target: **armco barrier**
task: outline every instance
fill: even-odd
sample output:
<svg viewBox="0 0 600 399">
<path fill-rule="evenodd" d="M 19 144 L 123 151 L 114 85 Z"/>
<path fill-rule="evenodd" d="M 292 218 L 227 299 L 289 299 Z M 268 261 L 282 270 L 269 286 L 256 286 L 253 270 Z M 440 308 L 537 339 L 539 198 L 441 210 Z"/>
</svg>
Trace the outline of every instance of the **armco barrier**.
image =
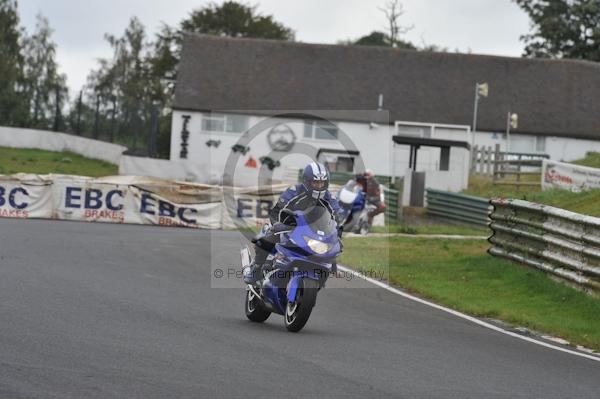
<svg viewBox="0 0 600 399">
<path fill-rule="evenodd" d="M 543 271 L 574 284 L 586 290 L 600 291 L 600 218 L 583 215 L 553 207 L 520 200 L 491 199 L 493 209 L 489 216 L 492 221 L 490 226 L 493 232 L 489 240 L 493 246 L 489 250 L 490 254 L 512 260 Z"/>
<path fill-rule="evenodd" d="M 395 190 L 388 188 L 384 186 L 383 193 L 384 191 L 384 198 L 386 207 L 385 212 L 385 217 L 386 223 L 396 223 L 400 219 L 401 213 L 401 208 L 399 204 L 399 192 Z"/>
<path fill-rule="evenodd" d="M 427 199 L 427 213 L 437 217 L 459 222 L 482 226 L 486 226 L 489 223 L 488 216 L 490 206 L 488 200 L 483 198 L 467 195 L 437 190 L 431 189 L 426 189 Z"/>
</svg>

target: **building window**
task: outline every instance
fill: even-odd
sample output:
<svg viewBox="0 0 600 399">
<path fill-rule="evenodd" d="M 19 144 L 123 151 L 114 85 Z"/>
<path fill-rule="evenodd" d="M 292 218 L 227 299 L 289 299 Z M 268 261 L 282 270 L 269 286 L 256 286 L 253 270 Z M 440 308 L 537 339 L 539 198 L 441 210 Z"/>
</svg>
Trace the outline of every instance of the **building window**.
<svg viewBox="0 0 600 399">
<path fill-rule="evenodd" d="M 232 133 L 242 133 L 248 130 L 249 119 L 248 116 L 242 115 L 226 115 L 226 131 Z"/>
<path fill-rule="evenodd" d="M 224 129 L 224 115 L 209 114 L 207 115 L 203 115 L 202 122 L 202 130 L 210 132 L 222 132 Z"/>
<path fill-rule="evenodd" d="M 546 150 L 546 140 L 545 136 L 537 136 L 536 139 L 536 152 L 539 152 L 544 153 Z"/>
<path fill-rule="evenodd" d="M 304 126 L 304 132 L 303 136 L 306 138 L 313 138 L 313 121 L 305 121 Z"/>
<path fill-rule="evenodd" d="M 204 114 L 202 118 L 202 130 L 208 132 L 244 133 L 248 128 L 248 116 L 243 115 L 215 114 Z"/>
<path fill-rule="evenodd" d="M 305 121 L 304 128 L 304 137 L 307 138 L 325 140 L 337 140 L 338 136 L 338 127 L 334 124 L 330 122 L 322 121 Z"/>
<path fill-rule="evenodd" d="M 336 162 L 335 171 L 339 172 L 343 172 L 352 173 L 354 169 L 354 158 L 350 157 L 338 157 Z"/>
<path fill-rule="evenodd" d="M 431 137 L 432 126 L 423 126 L 401 125 L 397 125 L 397 134 L 404 136 L 411 136 L 427 138 Z"/>
<path fill-rule="evenodd" d="M 510 152 L 531 153 L 536 152 L 536 140 L 535 136 L 527 135 L 520 135 L 514 134 L 516 135 L 511 135 L 509 141 L 508 145 L 509 145 Z"/>
</svg>

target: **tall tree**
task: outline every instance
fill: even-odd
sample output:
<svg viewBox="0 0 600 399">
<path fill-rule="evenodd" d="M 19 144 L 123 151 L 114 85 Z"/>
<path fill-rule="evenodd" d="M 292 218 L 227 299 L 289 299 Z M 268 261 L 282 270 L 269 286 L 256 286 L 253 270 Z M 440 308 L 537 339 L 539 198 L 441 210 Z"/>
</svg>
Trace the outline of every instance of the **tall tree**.
<svg viewBox="0 0 600 399">
<path fill-rule="evenodd" d="M 397 0 L 388 0 L 383 7 L 379 8 L 384 14 L 388 23 L 388 32 L 387 37 L 389 42 L 392 47 L 400 47 L 400 45 L 405 43 L 400 40 L 400 36 L 408 32 L 413 29 L 413 26 L 404 26 L 400 25 L 399 19 L 405 12 L 403 4 Z"/>
<path fill-rule="evenodd" d="M 22 95 L 24 81 L 23 76 L 23 60 L 21 43 L 22 31 L 19 27 L 19 19 L 16 0 L 0 0 L 0 124 L 5 125 L 15 125 L 19 126 L 25 124 L 28 117 L 27 105 Z"/>
<path fill-rule="evenodd" d="M 66 76 L 59 73 L 56 58 L 56 44 L 51 40 L 52 30 L 47 19 L 41 15 L 38 15 L 34 34 L 25 38 L 24 43 L 24 57 L 25 91 L 26 97 L 29 102 L 30 126 L 40 128 L 50 128 L 59 129 L 61 125 L 61 110 L 67 99 L 68 91 L 66 87 Z"/>
<path fill-rule="evenodd" d="M 144 28 L 137 18 L 132 18 L 123 35 L 119 36 L 109 35 L 105 36 L 113 51 L 112 58 L 100 60 L 98 67 L 88 75 L 83 104 L 73 104 L 67 119 L 73 131 L 79 120 L 84 132 L 97 131 L 100 136 L 107 137 L 112 132 L 117 132 L 120 140 L 133 147 L 147 134 L 155 123 L 158 109 L 162 110 L 158 121 L 160 137 L 158 150 L 161 155 L 168 156 L 169 135 L 171 114 L 170 109 L 172 101 L 176 71 L 180 55 L 183 33 L 188 31 L 222 36 L 247 37 L 257 37 L 286 40 L 293 40 L 293 32 L 269 16 L 263 16 L 257 13 L 256 8 L 232 1 L 228 1 L 220 5 L 212 3 L 203 8 L 194 11 L 175 28 L 164 25 L 151 41 L 148 41 Z"/>
<path fill-rule="evenodd" d="M 174 83 L 176 79 L 176 71 L 180 56 L 181 46 L 184 32 L 191 32 L 222 36 L 261 38 L 279 40 L 294 40 L 294 34 L 291 29 L 278 22 L 271 16 L 260 15 L 255 7 L 233 1 L 226 1 L 220 5 L 211 3 L 204 7 L 193 11 L 188 17 L 181 22 L 178 30 L 164 25 L 157 35 L 151 48 L 150 55 L 146 60 L 148 69 L 150 95 L 154 105 L 165 109 L 160 119 L 159 153 L 164 156 L 168 156 L 170 122 L 171 118 L 170 106 L 172 102 Z"/>
<path fill-rule="evenodd" d="M 288 40 L 294 40 L 294 35 L 293 31 L 282 24 L 274 20 L 272 16 L 264 16 L 257 13 L 256 7 L 232 1 L 226 1 L 220 5 L 212 3 L 200 9 L 193 11 L 188 18 L 181 23 L 181 27 L 183 31 L 202 33 L 221 36 L 263 38 L 267 39 Z"/>
<path fill-rule="evenodd" d="M 407 49 L 417 49 L 417 47 L 410 42 L 399 39 L 391 40 L 389 36 L 385 33 L 380 31 L 374 31 L 369 34 L 362 37 L 351 43 L 357 45 L 383 46 L 391 47 L 394 43 L 395 47 Z"/>
<path fill-rule="evenodd" d="M 524 55 L 530 57 L 567 58 L 584 59 L 594 61 L 600 61 L 600 0 L 514 0 L 529 16 L 531 20 L 531 32 L 520 39 L 526 44 Z"/>
<path fill-rule="evenodd" d="M 161 29 L 157 34 L 154 42 L 151 47 L 150 53 L 147 59 L 149 71 L 152 83 L 151 91 L 153 100 L 157 101 L 166 106 L 170 106 L 176 75 L 176 71 L 179 60 L 180 50 L 175 29 L 163 24 Z"/>
<path fill-rule="evenodd" d="M 415 50 L 417 47 L 409 41 L 401 39 L 401 36 L 414 28 L 411 26 L 401 26 L 399 19 L 405 13 L 403 5 L 399 0 L 388 0 L 383 7 L 378 8 L 385 15 L 387 23 L 386 32 L 378 31 L 373 31 L 369 34 L 361 37 L 355 41 L 351 41 L 347 44 L 377 46 L 384 46 Z"/>
<path fill-rule="evenodd" d="M 98 68 L 89 73 L 85 93 L 85 102 L 87 111 L 85 125 L 94 137 L 101 136 L 112 140 L 117 136 L 134 148 L 138 146 L 151 125 L 151 119 L 158 101 L 163 100 L 165 95 L 160 77 L 153 74 L 172 67 L 162 65 L 164 54 L 152 54 L 156 47 L 146 41 L 145 27 L 134 16 L 121 36 L 109 35 L 104 36 L 114 52 L 110 59 L 100 59 Z M 71 115 L 69 120 L 77 121 L 76 115 Z"/>
</svg>

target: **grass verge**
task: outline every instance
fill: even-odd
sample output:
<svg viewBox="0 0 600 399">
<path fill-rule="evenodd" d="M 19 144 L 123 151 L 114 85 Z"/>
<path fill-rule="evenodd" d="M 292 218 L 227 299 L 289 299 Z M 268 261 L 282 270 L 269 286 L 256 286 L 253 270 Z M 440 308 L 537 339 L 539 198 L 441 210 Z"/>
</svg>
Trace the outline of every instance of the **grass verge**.
<svg viewBox="0 0 600 399">
<path fill-rule="evenodd" d="M 572 162 L 572 163 L 584 166 L 592 167 L 596 168 L 600 168 L 600 153 L 596 152 L 588 152 L 585 158 L 578 160 Z"/>
<path fill-rule="evenodd" d="M 396 233 L 420 235 L 435 234 L 455 235 L 474 236 L 489 236 L 490 234 L 489 229 L 482 227 L 459 225 L 422 225 L 416 226 L 391 224 L 386 226 L 373 226 L 371 231 L 375 233 Z"/>
<path fill-rule="evenodd" d="M 104 161 L 86 158 L 80 155 L 70 152 L 55 152 L 43 150 L 0 147 L 0 174 L 30 173 L 39 174 L 71 174 L 95 177 L 114 175 L 118 174 L 118 166 Z"/>
<path fill-rule="evenodd" d="M 510 185 L 494 185 L 493 180 L 491 176 L 473 175 L 469 178 L 469 185 L 467 189 L 462 192 L 465 194 L 486 198 L 500 197 L 511 198 L 522 198 L 529 195 L 541 192 L 541 175 L 529 175 L 523 177 L 522 181 L 527 182 L 535 182 L 540 184 L 536 186 L 522 186 L 517 192 L 516 186 Z M 507 179 L 503 179 L 500 181 L 508 181 Z"/>
<path fill-rule="evenodd" d="M 435 239 L 425 239 L 401 237 L 373 237 L 369 238 L 346 238 L 344 251 L 340 262 L 358 269 L 373 269 L 384 272 L 392 284 L 399 286 L 444 305 L 478 317 L 490 317 L 564 338 L 573 343 L 600 350 L 600 300 L 587 295 L 550 279 L 540 271 L 523 267 L 507 261 L 489 256 L 486 252 L 489 245 L 486 241 Z"/>
<path fill-rule="evenodd" d="M 600 190 L 592 190 L 580 193 L 574 193 L 562 190 L 555 190 L 541 191 L 541 186 L 529 187 L 522 187 L 518 192 L 515 186 L 494 185 L 491 177 L 474 175 L 469 180 L 469 187 L 463 193 L 486 198 L 499 197 L 521 199 L 557 207 L 579 213 L 593 216 L 600 217 Z M 600 168 L 600 153 L 594 152 L 588 152 L 584 158 L 569 163 L 598 168 Z M 542 179 L 540 175 L 533 176 L 524 176 L 523 181 L 539 182 Z"/>
<path fill-rule="evenodd" d="M 507 190 L 504 186 L 493 186 L 491 177 L 473 176 L 470 180 L 469 189 L 464 191 L 465 194 L 476 195 L 485 198 L 499 197 L 506 198 L 520 199 L 552 206 L 583 214 L 600 217 L 600 189 L 596 189 L 577 193 L 558 189 L 542 191 L 538 188 L 518 191 Z"/>
</svg>

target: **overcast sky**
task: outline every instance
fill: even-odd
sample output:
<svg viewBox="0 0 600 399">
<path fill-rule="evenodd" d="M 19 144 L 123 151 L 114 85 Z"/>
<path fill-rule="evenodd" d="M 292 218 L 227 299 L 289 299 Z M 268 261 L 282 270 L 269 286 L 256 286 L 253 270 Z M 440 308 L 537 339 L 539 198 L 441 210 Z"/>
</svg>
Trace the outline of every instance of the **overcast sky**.
<svg viewBox="0 0 600 399">
<path fill-rule="evenodd" d="M 67 74 L 69 87 L 75 92 L 84 84 L 89 70 L 95 67 L 97 59 L 111 56 L 110 48 L 104 39 L 104 33 L 121 35 L 131 16 L 137 16 L 151 33 L 155 32 L 162 22 L 175 26 L 193 10 L 210 2 L 203 0 L 19 0 L 21 24 L 30 32 L 34 30 L 36 13 L 41 13 L 46 16 L 55 32 L 53 37 L 58 46 L 58 59 L 63 72 Z M 529 30 L 529 18 L 510 0 L 403 0 L 405 13 L 401 20 L 403 25 L 415 27 L 403 37 L 417 44 L 435 44 L 464 52 L 513 56 L 520 56 L 523 46 L 518 37 Z M 259 12 L 272 15 L 278 21 L 293 29 L 298 41 L 317 43 L 335 43 L 341 40 L 354 39 L 375 30 L 383 30 L 386 25 L 385 17 L 378 7 L 383 5 L 386 0 L 251 0 L 247 3 L 258 5 Z"/>
</svg>

